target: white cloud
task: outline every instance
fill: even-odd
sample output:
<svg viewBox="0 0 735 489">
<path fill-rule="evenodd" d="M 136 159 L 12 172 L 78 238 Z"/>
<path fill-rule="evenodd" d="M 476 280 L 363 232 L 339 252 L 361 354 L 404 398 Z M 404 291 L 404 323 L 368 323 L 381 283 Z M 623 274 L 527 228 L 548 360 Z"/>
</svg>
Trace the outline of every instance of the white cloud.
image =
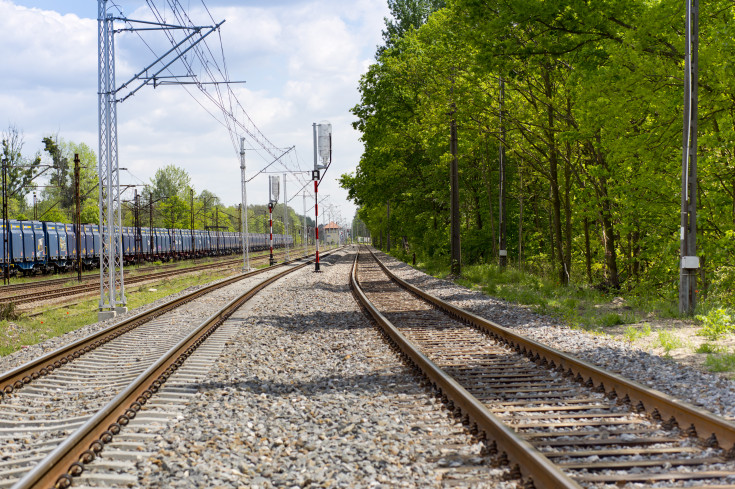
<svg viewBox="0 0 735 489">
<path fill-rule="evenodd" d="M 333 203 L 342 205 L 342 218 L 351 219 L 355 207 L 343 202 L 347 193 L 338 187 L 335 179 L 356 166 L 362 150 L 357 133 L 350 127 L 353 117 L 348 110 L 360 100 L 356 85 L 374 53 L 387 11 L 386 0 L 359 0 L 351 3 L 331 0 L 260 3 L 258 7 L 227 4 L 219 7 L 216 0 L 207 0 L 213 17 L 218 21 L 225 18 L 221 33 L 230 79 L 248 81 L 233 90 L 258 128 L 277 146 L 297 146 L 299 164 L 308 169 L 312 162 L 311 122 L 329 119 L 334 128 L 334 163 L 319 192 L 331 195 Z M 0 124 L 13 123 L 25 132 L 27 153 L 40 149 L 42 136 L 58 132 L 60 137 L 97 148 L 97 21 L 93 19 L 16 6 L 8 0 L 0 0 L 0 55 L 4 72 L 0 79 Z M 120 164 L 141 180 L 148 181 L 159 167 L 173 163 L 187 169 L 197 190 L 209 189 L 217 193 L 228 204 L 239 202 L 239 162 L 236 145 L 227 130 L 179 86 L 146 87 L 118 107 Z M 118 84 L 154 59 L 136 35 L 127 33 L 118 37 Z M 250 204 L 266 201 L 265 179 L 259 176 L 248 189 Z M 248 153 L 248 174 L 262 168 L 271 157 Z M 220 112 L 199 93 L 195 98 L 222 120 Z M 197 23 L 210 24 L 209 18 L 192 9 L 191 16 Z M 129 13 L 136 18 L 151 17 L 143 7 Z M 215 32 L 208 41 L 219 56 L 219 41 Z M 150 41 L 159 53 L 164 42 Z M 300 211 L 301 198 L 292 201 Z M 296 184 L 289 184 L 289 191 L 297 191 Z"/>
</svg>

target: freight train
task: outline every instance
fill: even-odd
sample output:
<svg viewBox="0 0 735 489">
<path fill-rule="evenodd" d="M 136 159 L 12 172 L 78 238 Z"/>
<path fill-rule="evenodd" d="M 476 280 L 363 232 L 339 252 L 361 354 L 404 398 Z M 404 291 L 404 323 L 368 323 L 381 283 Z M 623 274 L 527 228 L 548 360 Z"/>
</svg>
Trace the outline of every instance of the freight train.
<svg viewBox="0 0 735 489">
<path fill-rule="evenodd" d="M 5 252 L 5 223 L 0 219 L 0 269 L 9 268 L 11 274 L 21 274 L 26 275 L 68 271 L 76 268 L 77 254 L 77 225 L 53 222 L 9 220 L 7 236 L 8 252 Z M 145 261 L 166 261 L 232 254 L 242 252 L 242 238 L 241 233 L 209 230 L 174 229 L 143 227 L 122 227 L 122 243 L 124 263 L 129 264 Z M 79 250 L 83 269 L 90 269 L 99 266 L 101 239 L 99 225 L 82 224 L 80 230 Z M 264 233 L 248 233 L 250 251 L 266 250 L 270 247 L 269 235 Z M 273 234 L 274 249 L 293 245 L 292 235 Z"/>
</svg>

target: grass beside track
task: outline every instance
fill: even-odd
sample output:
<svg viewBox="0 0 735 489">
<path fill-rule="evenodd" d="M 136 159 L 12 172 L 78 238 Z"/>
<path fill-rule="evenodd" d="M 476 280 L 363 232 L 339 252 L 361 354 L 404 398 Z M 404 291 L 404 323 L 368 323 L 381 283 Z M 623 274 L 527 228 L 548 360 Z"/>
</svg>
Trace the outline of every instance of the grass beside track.
<svg viewBox="0 0 735 489">
<path fill-rule="evenodd" d="M 17 319 L 0 321 L 0 356 L 5 356 L 21 349 L 27 345 L 33 345 L 49 339 L 97 322 L 99 297 L 76 300 L 74 304 L 66 306 L 53 305 L 29 312 L 31 315 L 22 315 Z M 163 298 L 180 292 L 190 287 L 202 285 L 230 276 L 238 271 L 234 269 L 227 272 L 215 270 L 201 272 L 125 288 L 129 311 Z M 176 268 L 184 268 L 223 260 L 214 258 L 205 258 L 195 262 L 185 261 L 176 263 Z M 268 255 L 268 251 L 250 253 L 251 260 L 255 257 Z M 302 254 L 302 248 L 291 249 L 292 257 Z M 252 268 L 262 268 L 268 265 L 264 262 L 258 265 L 251 261 Z M 324 246 L 323 252 L 331 250 L 335 246 Z M 76 279 L 70 279 L 69 285 L 77 285 Z M 310 247 L 308 251 L 312 252 L 314 248 Z M 235 255 L 225 259 L 234 259 Z M 279 256 L 279 261 L 285 259 Z M 93 272 L 99 276 L 99 271 Z M 155 264 L 149 262 L 148 266 Z"/>
<path fill-rule="evenodd" d="M 437 278 L 451 279 L 458 284 L 496 298 L 523 305 L 540 314 L 551 316 L 573 328 L 586 330 L 595 334 L 609 334 L 622 340 L 676 359 L 686 356 L 688 362 L 712 372 L 722 372 L 732 378 L 735 371 L 735 314 L 715 304 L 704 303 L 699 306 L 695 318 L 682 318 L 678 312 L 677 298 L 665 298 L 639 292 L 614 291 L 610 293 L 579 285 L 560 286 L 554 279 L 520 270 L 509 265 L 504 271 L 494 264 L 464 265 L 460 277 L 451 277 L 449 263 L 443 260 L 417 261 L 414 267 Z M 411 259 L 399 251 L 390 254 L 411 265 Z"/>
<path fill-rule="evenodd" d="M 54 306 L 43 311 L 40 315 L 30 316 L 25 315 L 15 320 L 5 320 L 0 322 L 0 356 L 4 356 L 19 350 L 25 346 L 39 343 L 47 339 L 59 336 L 87 325 L 97 322 L 97 317 L 99 298 L 93 297 L 65 307 Z M 228 276 L 232 274 L 214 270 L 180 277 L 166 279 L 156 282 L 126 288 L 126 296 L 128 300 L 128 308 L 132 310 L 181 291 L 193 286 L 203 285 Z"/>
</svg>

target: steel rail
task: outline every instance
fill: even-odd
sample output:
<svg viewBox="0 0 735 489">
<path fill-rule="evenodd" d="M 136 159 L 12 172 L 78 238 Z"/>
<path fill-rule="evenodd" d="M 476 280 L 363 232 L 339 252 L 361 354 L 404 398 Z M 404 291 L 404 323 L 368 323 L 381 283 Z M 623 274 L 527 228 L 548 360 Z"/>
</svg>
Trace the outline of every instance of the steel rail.
<svg viewBox="0 0 735 489">
<path fill-rule="evenodd" d="M 372 303 L 367 297 L 360 286 L 357 274 L 359 255 L 358 251 L 353 264 L 350 283 L 352 290 L 358 301 L 398 347 L 424 374 L 433 384 L 470 418 L 488 437 L 496 441 L 500 450 L 504 450 L 508 458 L 518 464 L 522 475 L 531 479 L 534 489 L 581 489 L 581 486 L 566 475 L 554 464 L 539 452 L 528 442 L 517 435 L 476 398 L 414 346 Z"/>
<path fill-rule="evenodd" d="M 680 428 L 705 440 L 711 446 L 727 449 L 731 457 L 735 452 L 735 424 L 689 403 L 674 398 L 664 393 L 606 370 L 591 363 L 518 334 L 503 326 L 439 299 L 397 277 L 369 250 L 380 266 L 393 281 L 407 290 L 424 299 L 445 312 L 485 331 L 497 340 L 503 342 L 536 362 L 549 365 L 585 384 L 609 395 L 627 400 L 639 412 L 648 412 L 655 419 L 676 422 Z"/>
<path fill-rule="evenodd" d="M 219 311 L 211 316 L 141 374 L 112 400 L 66 439 L 14 485 L 12 489 L 36 489 L 54 487 L 69 487 L 72 482 L 72 477 L 80 475 L 84 470 L 84 464 L 91 462 L 107 443 L 134 417 L 165 382 L 185 361 L 230 315 L 261 290 L 281 278 L 310 264 L 310 260 L 266 279 L 231 301 Z"/>
<path fill-rule="evenodd" d="M 11 290 L 0 287 L 0 304 L 7 303 L 23 304 L 37 299 L 39 295 L 43 296 L 41 300 L 58 297 L 68 294 L 78 295 L 90 290 L 97 290 L 99 285 L 99 277 L 87 275 L 82 280 L 89 283 L 66 286 L 62 292 L 48 292 L 40 291 L 28 293 L 2 295 L 8 292 L 19 290 L 24 291 L 45 288 L 58 284 L 65 284 L 70 282 L 71 278 L 66 278 L 47 280 L 25 284 L 12 285 L 16 288 Z M 231 267 L 242 262 L 238 259 L 225 259 L 225 260 L 195 265 L 187 267 L 164 270 L 160 268 L 170 268 L 176 265 L 163 266 L 151 273 L 139 273 L 133 274 L 126 278 L 126 283 L 137 283 L 149 280 L 155 280 L 169 276 L 190 273 L 214 268 Z M 254 260 L 262 261 L 268 255 L 257 255 Z M 278 257 L 284 256 L 286 252 L 279 252 Z"/>
<path fill-rule="evenodd" d="M 231 277 L 169 301 L 153 309 L 139 313 L 132 317 L 112 325 L 89 336 L 75 341 L 56 350 L 8 371 L 0 375 L 0 401 L 5 396 L 41 377 L 106 343 L 157 317 L 203 295 L 246 278 L 266 272 L 273 268 L 267 267 Z M 283 266 L 303 258 L 301 257 L 288 262 L 284 262 L 277 266 Z"/>
</svg>

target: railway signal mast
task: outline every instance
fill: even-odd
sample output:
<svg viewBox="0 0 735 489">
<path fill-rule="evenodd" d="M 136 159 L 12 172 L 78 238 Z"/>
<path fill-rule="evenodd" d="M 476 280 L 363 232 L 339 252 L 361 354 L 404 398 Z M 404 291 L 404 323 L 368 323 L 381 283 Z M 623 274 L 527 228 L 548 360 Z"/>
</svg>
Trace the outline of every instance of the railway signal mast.
<svg viewBox="0 0 735 489">
<path fill-rule="evenodd" d="M 103 320 L 127 311 L 123 277 L 123 260 L 121 228 L 121 207 L 119 181 L 117 119 L 117 104 L 132 96 L 144 86 L 162 84 L 159 78 L 169 78 L 161 74 L 207 36 L 218 29 L 224 21 L 212 26 L 198 26 L 174 25 L 116 17 L 108 12 L 108 0 L 98 0 L 98 112 L 99 134 L 99 221 L 101 237 L 100 264 L 100 295 L 98 319 Z M 122 31 L 165 30 L 170 29 L 190 31 L 180 42 L 174 44 L 172 48 L 119 87 L 116 87 L 114 35 Z M 128 25 L 141 24 L 148 27 L 128 27 L 115 30 L 114 21 L 121 21 Z M 128 93 L 123 96 L 121 92 L 128 89 Z"/>
<path fill-rule="evenodd" d="M 318 186 L 320 179 L 320 170 L 326 170 L 331 163 L 332 153 L 332 129 L 331 124 L 327 121 L 323 121 L 318 124 L 313 123 L 314 153 L 314 169 L 312 172 L 312 178 L 314 182 L 315 202 L 315 272 L 320 272 L 319 240 L 318 225 Z"/>
<path fill-rule="evenodd" d="M 272 212 L 274 207 L 278 200 L 280 189 L 280 184 L 279 177 L 272 174 L 269 178 L 269 188 L 270 194 L 268 207 L 269 211 L 270 242 L 270 256 L 269 263 L 271 266 L 276 263 L 273 254 L 273 227 Z"/>
</svg>

